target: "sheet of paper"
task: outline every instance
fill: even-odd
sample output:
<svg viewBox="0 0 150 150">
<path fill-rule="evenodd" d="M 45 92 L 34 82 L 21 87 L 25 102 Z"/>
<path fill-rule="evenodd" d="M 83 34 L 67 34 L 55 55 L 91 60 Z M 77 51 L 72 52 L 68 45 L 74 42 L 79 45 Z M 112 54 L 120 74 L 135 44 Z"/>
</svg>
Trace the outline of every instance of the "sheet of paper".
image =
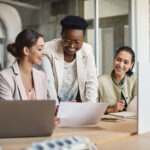
<svg viewBox="0 0 150 150">
<path fill-rule="evenodd" d="M 58 125 L 59 127 L 68 126 L 78 126 L 93 125 L 97 124 L 100 120 L 102 116 L 103 116 L 106 109 L 108 105 L 107 103 L 102 103 L 104 102 L 98 103 L 89 103 L 91 102 L 83 103 L 65 102 L 61 102 L 59 106 L 59 108 L 57 116 L 58 117 L 61 119 L 61 123 Z"/>
<path fill-rule="evenodd" d="M 132 112 L 138 113 L 137 112 L 137 96 L 135 96 L 129 104 L 127 108 L 127 111 Z"/>
<path fill-rule="evenodd" d="M 109 114 L 112 115 L 122 117 L 126 117 L 124 118 L 131 117 L 137 117 L 137 96 L 135 96 L 129 104 L 127 108 L 127 111 L 112 113 Z"/>
</svg>

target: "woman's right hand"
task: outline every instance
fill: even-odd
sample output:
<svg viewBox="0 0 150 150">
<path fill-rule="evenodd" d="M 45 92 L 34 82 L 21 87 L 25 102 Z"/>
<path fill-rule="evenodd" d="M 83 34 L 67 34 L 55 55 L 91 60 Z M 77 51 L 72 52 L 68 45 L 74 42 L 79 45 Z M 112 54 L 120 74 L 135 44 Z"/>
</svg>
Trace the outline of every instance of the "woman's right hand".
<svg viewBox="0 0 150 150">
<path fill-rule="evenodd" d="M 125 101 L 123 100 L 119 100 L 116 105 L 114 109 L 115 112 L 123 111 L 125 105 Z"/>
<path fill-rule="evenodd" d="M 125 105 L 125 101 L 123 100 L 119 100 L 115 106 L 110 107 L 107 109 L 107 113 L 117 112 L 122 111 L 123 111 Z"/>
</svg>

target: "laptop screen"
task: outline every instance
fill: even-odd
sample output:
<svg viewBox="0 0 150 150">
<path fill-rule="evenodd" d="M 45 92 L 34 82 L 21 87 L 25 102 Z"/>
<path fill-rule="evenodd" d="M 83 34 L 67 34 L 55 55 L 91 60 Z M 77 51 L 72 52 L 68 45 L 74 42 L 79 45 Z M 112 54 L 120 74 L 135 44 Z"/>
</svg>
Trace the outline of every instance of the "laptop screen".
<svg viewBox="0 0 150 150">
<path fill-rule="evenodd" d="M 53 100 L 33 100 L 35 101 L 30 100 L 30 101 L 25 100 L 23 101 L 18 100 L 14 101 L 0 101 L 0 136 L 1 138 L 18 137 L 25 137 L 44 136 L 49 136 L 52 134 L 53 128 L 54 117 L 55 109 L 55 101 Z"/>
</svg>

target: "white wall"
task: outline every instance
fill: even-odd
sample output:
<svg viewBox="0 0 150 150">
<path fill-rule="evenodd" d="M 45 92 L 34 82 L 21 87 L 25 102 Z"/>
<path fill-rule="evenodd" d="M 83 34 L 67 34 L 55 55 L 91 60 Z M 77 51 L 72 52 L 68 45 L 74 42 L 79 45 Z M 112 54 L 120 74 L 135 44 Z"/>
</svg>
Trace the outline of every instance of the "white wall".
<svg viewBox="0 0 150 150">
<path fill-rule="evenodd" d="M 98 51 L 99 59 L 99 74 L 109 72 L 112 70 L 113 66 L 112 64 L 113 64 L 114 51 L 113 38 L 113 31 L 114 30 L 110 31 L 112 29 L 107 28 L 103 29 L 101 28 L 99 32 L 99 47 Z M 114 16 L 123 15 L 129 14 L 129 1 L 127 0 L 99 0 L 99 18 Z M 84 15 L 85 19 L 93 19 L 94 17 L 94 0 L 87 0 L 85 1 L 84 2 Z M 129 45 L 129 27 L 125 27 L 124 32 L 125 30 L 125 35 L 124 37 L 126 46 L 127 45 Z M 94 35 L 92 37 L 89 30 L 88 32 L 89 32 L 87 36 L 88 42 L 90 42 L 94 45 L 95 44 L 94 39 L 95 38 Z"/>
<path fill-rule="evenodd" d="M 125 25 L 124 28 L 124 45 L 129 46 L 130 44 L 130 38 L 129 29 L 129 25 Z"/>
<path fill-rule="evenodd" d="M 138 134 L 145 133 L 145 132 L 149 132 L 150 130 L 150 93 L 149 95 L 150 91 L 150 63 L 144 61 L 140 61 L 138 64 Z"/>
<path fill-rule="evenodd" d="M 128 14 L 128 7 L 129 9 L 128 2 L 129 4 L 128 0 L 99 0 L 99 16 L 100 18 L 105 17 L 114 16 Z M 84 15 L 85 19 L 90 19 L 94 18 L 94 0 L 86 0 L 88 1 L 84 1 Z"/>
<path fill-rule="evenodd" d="M 21 19 L 20 16 L 16 10 L 16 9 L 11 6 L 6 4 L 0 3 L 0 19 L 3 23 L 6 29 L 6 35 L 7 39 L 6 44 L 14 42 L 15 39 L 17 34 L 21 31 L 22 27 Z M 8 61 L 8 66 L 11 65 L 14 59 L 8 52 L 7 63 Z"/>
<path fill-rule="evenodd" d="M 102 41 L 103 45 L 102 43 L 102 48 L 101 50 L 103 51 L 102 58 L 103 73 L 111 72 L 113 68 L 113 63 L 114 53 L 113 49 L 114 49 L 113 39 L 114 41 L 113 36 L 113 28 L 111 27 L 107 28 L 100 29 L 102 30 Z"/>
<path fill-rule="evenodd" d="M 102 62 L 102 56 L 103 58 L 102 54 L 103 50 L 102 52 L 103 48 L 103 47 L 102 43 L 103 45 L 102 38 L 103 40 L 102 33 L 102 29 L 99 28 L 99 43 L 101 43 L 99 46 L 99 74 L 97 75 L 101 75 L 102 73 L 102 68 L 103 66 L 101 62 Z M 95 46 L 94 48 L 94 45 L 95 41 L 94 40 L 94 29 L 88 29 L 87 32 L 87 42 L 92 45 L 94 51 Z"/>
<path fill-rule="evenodd" d="M 149 10 L 149 0 L 132 0 L 132 7 L 135 8 L 133 14 L 132 19 L 135 19 L 135 25 L 136 25 L 133 29 L 134 31 L 132 32 L 136 35 L 132 35 L 136 37 L 136 38 L 134 43 L 137 51 L 137 60 L 139 64 L 138 67 L 138 103 L 139 101 L 138 108 L 138 132 L 139 134 L 150 131 L 150 121 L 149 117 L 150 113 L 150 87 L 150 48 L 150 24 L 149 15 L 150 17 Z"/>
</svg>

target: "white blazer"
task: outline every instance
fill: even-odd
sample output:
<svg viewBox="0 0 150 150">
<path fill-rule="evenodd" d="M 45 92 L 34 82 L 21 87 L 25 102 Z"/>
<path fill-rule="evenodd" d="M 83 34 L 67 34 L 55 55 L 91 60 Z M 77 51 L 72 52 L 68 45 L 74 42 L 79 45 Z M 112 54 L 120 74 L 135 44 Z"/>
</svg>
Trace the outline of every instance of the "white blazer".
<svg viewBox="0 0 150 150">
<path fill-rule="evenodd" d="M 88 101 L 96 102 L 97 96 L 97 80 L 95 63 L 92 46 L 86 43 L 83 43 L 83 45 L 81 49 L 77 52 L 76 56 L 77 76 L 79 88 L 80 95 L 81 99 L 83 102 Z M 46 73 L 48 81 L 48 86 L 49 98 L 52 99 L 56 99 L 58 104 L 57 94 L 58 95 L 59 90 L 60 90 L 63 79 L 64 63 L 64 54 L 62 46 L 62 40 L 60 39 L 55 39 L 53 40 L 45 43 L 45 45 L 46 57 L 43 58 L 42 65 L 41 65 L 44 72 Z"/>
<path fill-rule="evenodd" d="M 7 100 L 27 100 L 27 96 L 25 90 L 20 74 L 19 68 L 18 66 L 18 62 L 16 61 L 12 66 L 6 69 L 1 71 L 0 74 L 0 99 Z M 40 100 L 47 99 L 47 81 L 45 73 L 34 68 L 32 70 L 33 78 L 35 93 L 35 98 L 36 100 Z"/>
</svg>

